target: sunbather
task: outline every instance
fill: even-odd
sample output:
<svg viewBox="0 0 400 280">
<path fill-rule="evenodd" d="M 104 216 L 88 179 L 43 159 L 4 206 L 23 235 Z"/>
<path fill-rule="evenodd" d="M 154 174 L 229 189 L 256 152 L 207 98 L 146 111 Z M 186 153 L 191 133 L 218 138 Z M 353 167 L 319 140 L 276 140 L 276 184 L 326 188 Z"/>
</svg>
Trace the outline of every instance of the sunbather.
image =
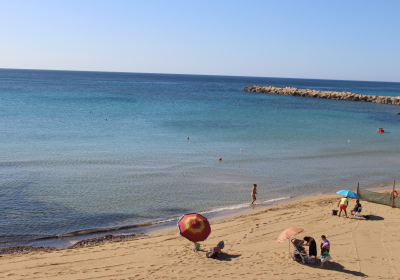
<svg viewBox="0 0 400 280">
<path fill-rule="evenodd" d="M 224 242 L 222 241 L 220 241 L 217 245 L 216 247 L 210 249 L 210 252 L 206 253 L 206 256 L 209 258 L 214 258 L 218 256 L 218 254 L 222 253 L 222 251 L 221 251 L 224 247 Z"/>
</svg>

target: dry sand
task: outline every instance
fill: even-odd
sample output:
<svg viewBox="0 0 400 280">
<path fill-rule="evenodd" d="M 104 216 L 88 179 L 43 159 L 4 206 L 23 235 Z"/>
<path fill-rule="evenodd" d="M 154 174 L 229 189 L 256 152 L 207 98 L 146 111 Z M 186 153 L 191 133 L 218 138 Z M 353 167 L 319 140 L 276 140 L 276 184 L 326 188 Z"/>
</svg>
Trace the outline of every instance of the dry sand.
<svg viewBox="0 0 400 280">
<path fill-rule="evenodd" d="M 201 244 L 201 252 L 191 252 L 192 243 L 180 236 L 177 229 L 166 231 L 132 241 L 113 242 L 98 246 L 14 255 L 2 256 L 0 260 L 0 279 L 204 279 L 208 278 L 229 279 L 354 279 L 365 277 L 372 279 L 400 279 L 400 261 L 398 255 L 400 248 L 400 210 L 377 204 L 362 202 L 364 215 L 370 215 L 370 220 L 332 216 L 332 209 L 337 209 L 338 195 L 325 195 L 306 198 L 269 207 L 256 209 L 243 214 L 217 220 L 212 222 L 212 232 L 209 238 Z M 300 261 L 291 261 L 288 256 L 289 241 L 279 244 L 275 243 L 278 235 L 288 227 L 300 227 L 305 230 L 296 237 L 301 238 L 308 234 L 316 239 L 318 247 L 321 241 L 320 237 L 323 233 L 331 243 L 331 255 L 333 259 L 328 268 L 321 269 L 319 258 L 315 265 L 304 264 Z M 209 259 L 204 255 L 209 248 L 215 246 L 222 239 L 225 243 L 224 253 L 217 259 Z M 355 204 L 355 200 L 350 200 L 350 209 Z M 289 248 L 293 254 L 293 245 Z"/>
</svg>

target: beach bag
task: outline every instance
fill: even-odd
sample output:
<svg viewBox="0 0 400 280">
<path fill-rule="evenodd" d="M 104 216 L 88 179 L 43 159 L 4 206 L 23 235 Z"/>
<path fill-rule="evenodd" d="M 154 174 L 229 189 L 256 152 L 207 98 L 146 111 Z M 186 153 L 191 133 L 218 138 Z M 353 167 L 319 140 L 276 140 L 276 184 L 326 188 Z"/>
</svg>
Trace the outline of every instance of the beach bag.
<svg viewBox="0 0 400 280">
<path fill-rule="evenodd" d="M 315 264 L 315 259 L 311 257 L 307 257 L 306 262 L 309 264 Z"/>
</svg>

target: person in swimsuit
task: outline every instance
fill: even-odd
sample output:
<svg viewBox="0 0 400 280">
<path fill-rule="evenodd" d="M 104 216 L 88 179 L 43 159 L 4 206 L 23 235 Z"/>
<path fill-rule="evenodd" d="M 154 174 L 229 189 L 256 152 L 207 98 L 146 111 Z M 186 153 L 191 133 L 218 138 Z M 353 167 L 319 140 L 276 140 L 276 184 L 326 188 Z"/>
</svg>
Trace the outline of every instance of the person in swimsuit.
<svg viewBox="0 0 400 280">
<path fill-rule="evenodd" d="M 347 219 L 347 213 L 346 209 L 348 205 L 348 199 L 349 198 L 345 197 L 341 199 L 338 204 L 338 207 L 340 207 L 340 210 L 338 216 L 340 217 L 342 210 L 344 211 L 344 212 Z"/>
<path fill-rule="evenodd" d="M 305 246 L 309 246 L 309 257 L 314 256 L 315 260 L 317 256 L 317 246 L 315 240 L 311 237 L 307 236 L 302 239 L 307 242 L 305 245 Z"/>
<path fill-rule="evenodd" d="M 252 200 L 251 204 L 253 204 L 255 202 L 256 198 L 256 196 L 255 196 L 257 193 L 257 184 L 253 184 L 253 187 L 251 195 L 253 200 Z"/>
<path fill-rule="evenodd" d="M 321 244 L 321 269 L 326 261 L 327 265 L 328 267 L 329 265 L 329 261 L 333 259 L 332 258 L 329 253 L 330 251 L 330 242 L 327 240 L 325 235 L 322 235 L 321 238 L 323 242 Z"/>
</svg>

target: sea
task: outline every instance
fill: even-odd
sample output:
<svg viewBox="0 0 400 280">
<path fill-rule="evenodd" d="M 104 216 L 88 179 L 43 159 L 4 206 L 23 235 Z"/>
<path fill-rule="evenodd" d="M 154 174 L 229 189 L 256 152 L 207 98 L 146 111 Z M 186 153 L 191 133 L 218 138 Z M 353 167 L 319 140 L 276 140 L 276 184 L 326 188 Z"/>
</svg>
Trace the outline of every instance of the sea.
<svg viewBox="0 0 400 280">
<path fill-rule="evenodd" d="M 80 239 L 112 232 L 145 232 L 147 228 L 174 224 L 184 213 L 199 212 L 210 218 L 217 213 L 250 209 L 252 184 L 258 184 L 257 206 L 266 205 L 289 198 L 332 192 L 342 189 L 389 184 L 400 177 L 400 106 L 384 104 L 275 95 L 241 91 L 245 87 L 254 85 L 305 88 L 373 95 L 400 96 L 400 83 L 384 82 L 255 77 L 66 71 L 0 69 L 0 247 L 51 244 L 57 247 L 66 247 Z M 378 133 L 378 128 L 384 128 L 386 133 Z"/>
</svg>

